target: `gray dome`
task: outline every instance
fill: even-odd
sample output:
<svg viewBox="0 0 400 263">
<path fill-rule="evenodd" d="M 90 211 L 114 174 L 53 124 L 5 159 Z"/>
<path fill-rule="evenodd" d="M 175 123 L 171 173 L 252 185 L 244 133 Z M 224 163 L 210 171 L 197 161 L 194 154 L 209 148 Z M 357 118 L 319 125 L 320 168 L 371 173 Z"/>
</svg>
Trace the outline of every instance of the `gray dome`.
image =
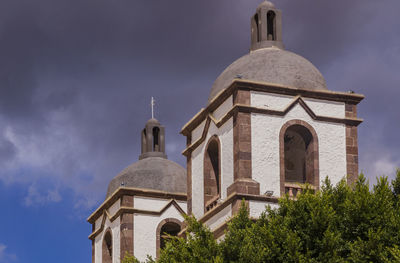
<svg viewBox="0 0 400 263">
<path fill-rule="evenodd" d="M 110 197 L 120 186 L 155 190 L 173 193 L 186 193 L 187 185 L 186 171 L 183 167 L 176 163 L 167 159 L 158 157 L 149 157 L 132 164 L 123 170 L 120 174 L 113 178 L 109 184 L 106 198 Z"/>
<path fill-rule="evenodd" d="M 227 67 L 216 80 L 213 85 L 209 98 L 209 102 L 221 91 L 228 87 L 234 79 L 239 77 L 244 79 L 261 82 L 265 82 L 287 86 L 301 89 L 314 90 L 327 90 L 325 79 L 316 67 L 310 62 L 304 58 L 294 53 L 274 47 L 269 48 L 264 48 L 253 51 L 237 60 Z"/>
</svg>

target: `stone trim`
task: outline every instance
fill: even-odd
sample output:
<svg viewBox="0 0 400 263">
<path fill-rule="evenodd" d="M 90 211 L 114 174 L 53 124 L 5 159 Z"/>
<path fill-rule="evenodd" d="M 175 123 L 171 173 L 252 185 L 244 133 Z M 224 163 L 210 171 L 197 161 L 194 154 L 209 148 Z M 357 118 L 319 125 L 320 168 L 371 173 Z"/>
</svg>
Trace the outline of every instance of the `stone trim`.
<svg viewBox="0 0 400 263">
<path fill-rule="evenodd" d="M 134 219 L 133 214 L 125 213 L 121 213 L 120 218 L 120 257 L 121 261 L 122 261 L 124 257 L 126 252 L 127 252 L 131 255 L 135 254 L 134 253 L 134 230 L 133 232 Z M 125 195 L 121 197 L 121 203 L 120 207 L 134 207 L 134 196 Z"/>
<path fill-rule="evenodd" d="M 249 208 L 249 201 L 262 201 L 276 204 L 280 201 L 278 197 L 272 197 L 261 195 L 257 195 L 245 194 L 233 192 L 233 193 L 226 198 L 226 199 L 211 210 L 204 214 L 198 221 L 204 224 L 206 222 L 210 219 L 216 215 L 225 208 L 230 205 L 232 206 L 232 213 L 236 213 L 239 209 L 240 205 L 237 204 L 241 204 L 242 200 L 244 200 Z M 224 229 L 223 225 L 230 221 L 228 220 L 212 232 L 215 232 L 223 234 Z M 185 237 L 187 229 L 186 227 L 177 235 L 180 237 Z M 215 239 L 220 236 L 214 234 Z"/>
<path fill-rule="evenodd" d="M 105 219 L 107 218 L 112 222 L 120 216 L 120 215 L 125 214 L 139 214 L 161 216 L 169 207 L 173 206 L 178 210 L 181 215 L 186 215 L 185 211 L 184 211 L 174 199 L 171 199 L 161 210 L 157 211 L 146 210 L 140 209 L 136 209 L 132 207 L 120 207 L 118 211 L 113 215 L 111 216 L 105 209 L 104 211 L 102 223 L 99 229 L 94 232 L 87 237 L 91 240 L 94 240 L 96 236 L 102 232 L 104 228 Z"/>
<path fill-rule="evenodd" d="M 240 178 L 236 180 L 235 179 L 234 183 L 227 188 L 227 192 L 228 196 L 232 193 L 241 193 L 246 194 L 259 195 L 260 193 L 260 184 L 250 178 Z"/>
<path fill-rule="evenodd" d="M 313 138 L 312 145 L 311 145 L 314 156 L 313 168 L 314 174 L 313 186 L 318 190 L 319 188 L 319 146 L 318 137 L 316 132 L 312 126 L 303 120 L 299 120 L 291 120 L 285 123 L 281 128 L 279 136 L 279 140 L 280 162 L 280 193 L 282 197 L 285 193 L 285 161 L 284 140 L 284 136 L 288 128 L 294 125 L 299 125 L 305 127 L 311 134 Z"/>
<path fill-rule="evenodd" d="M 241 202 L 243 199 L 247 201 L 251 200 L 258 201 L 263 201 L 273 203 L 278 203 L 278 198 L 276 197 L 270 197 L 261 195 L 257 195 L 238 193 L 234 192 L 228 196 L 223 202 L 219 204 L 211 210 L 204 214 L 199 220 L 202 223 L 204 223 L 217 214 L 222 210 L 228 206 L 233 204 L 235 200 L 239 200 Z"/>
<path fill-rule="evenodd" d="M 233 146 L 234 168 L 234 181 L 240 178 L 245 178 L 252 179 L 252 172 L 251 157 L 252 153 L 251 148 L 251 114 L 247 112 L 235 111 L 233 115 L 233 138 L 234 142 Z M 250 106 L 250 90 L 236 90 L 233 95 L 233 101 L 234 105 L 245 105 Z"/>
<path fill-rule="evenodd" d="M 135 188 L 127 187 L 119 187 L 115 192 L 100 205 L 98 209 L 89 216 L 87 220 L 89 223 L 94 224 L 97 219 L 103 214 L 103 209 L 107 209 L 113 205 L 121 196 L 126 195 L 134 196 L 149 197 L 165 199 L 173 199 L 181 201 L 187 201 L 187 193 L 172 193 L 161 191 L 154 190 L 150 189 Z"/>
<path fill-rule="evenodd" d="M 156 230 L 156 258 L 158 259 L 160 255 L 161 249 L 160 250 L 161 240 L 161 229 L 165 224 L 170 222 L 178 224 L 182 231 L 183 226 L 183 222 L 179 221 L 178 219 L 172 218 L 166 218 L 159 223 Z"/>
<path fill-rule="evenodd" d="M 219 120 L 215 120 L 211 115 L 207 116 L 206 124 L 201 137 L 191 145 L 186 148 L 182 153 L 183 155 L 187 156 L 205 141 L 209 126 L 209 122 L 213 121 L 217 127 L 221 126 L 228 120 L 233 116 L 238 113 L 254 113 L 270 115 L 281 116 L 285 116 L 292 108 L 298 104 L 308 113 L 311 118 L 317 121 L 321 121 L 331 123 L 339 123 L 354 126 L 358 126 L 363 120 L 355 117 L 351 117 L 339 118 L 324 116 L 318 116 L 311 110 L 300 96 L 296 96 L 293 100 L 285 109 L 281 111 L 277 110 L 273 110 L 255 107 L 240 104 L 236 104 Z"/>
<path fill-rule="evenodd" d="M 347 174 L 347 183 L 350 184 L 354 183 L 358 177 L 358 135 L 357 126 L 352 125 L 348 124 L 346 127 L 346 152 Z M 345 107 L 346 113 L 346 117 L 357 118 L 357 106 L 354 104 L 346 104 Z"/>
<path fill-rule="evenodd" d="M 222 236 L 225 233 L 225 229 L 226 231 L 228 227 L 228 223 L 232 220 L 232 217 L 230 218 L 226 221 L 220 225 L 212 231 L 214 238 L 217 239 Z"/>
<path fill-rule="evenodd" d="M 206 212 L 209 201 L 214 199 L 218 199 L 220 198 L 221 188 L 221 144 L 219 139 L 217 135 L 213 135 L 208 141 L 207 146 L 206 144 L 205 150 L 203 154 L 203 182 L 204 192 L 203 196 L 204 206 L 204 212 Z M 217 184 L 218 190 L 217 188 L 218 195 L 215 196 L 207 199 L 206 196 L 206 187 L 212 183 L 210 178 L 206 178 L 206 170 L 208 169 L 209 170 L 213 168 L 207 166 L 210 165 L 210 162 L 206 163 L 207 160 L 206 155 L 209 153 L 207 152 L 209 145 L 214 141 L 217 143 L 218 147 L 218 186 Z"/>
<path fill-rule="evenodd" d="M 241 79 L 234 79 L 231 85 L 218 93 L 214 99 L 209 103 L 207 107 L 198 112 L 189 122 L 185 124 L 181 130 L 181 133 L 186 136 L 194 129 L 211 113 L 232 94 L 237 90 L 251 90 L 279 94 L 294 96 L 324 100 L 343 102 L 356 105 L 362 100 L 364 99 L 364 95 L 354 93 L 336 92 L 330 91 L 297 89 L 297 88 L 286 86 L 270 83 L 253 81 Z"/>
</svg>

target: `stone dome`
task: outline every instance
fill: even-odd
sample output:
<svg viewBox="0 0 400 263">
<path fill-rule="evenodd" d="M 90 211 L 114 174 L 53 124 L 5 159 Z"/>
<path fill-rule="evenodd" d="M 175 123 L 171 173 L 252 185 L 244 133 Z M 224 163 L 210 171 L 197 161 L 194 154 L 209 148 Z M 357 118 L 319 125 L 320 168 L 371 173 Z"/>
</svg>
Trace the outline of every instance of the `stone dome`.
<svg viewBox="0 0 400 263">
<path fill-rule="evenodd" d="M 218 93 L 228 87 L 235 78 L 240 78 L 253 81 L 264 82 L 292 87 L 300 89 L 315 90 L 327 90 L 325 79 L 316 67 L 306 59 L 294 53 L 275 47 L 268 47 L 255 50 L 235 61 L 223 71 L 213 84 L 208 101 L 210 102 Z"/>
<path fill-rule="evenodd" d="M 275 5 L 269 1 L 266 0 L 262 2 L 257 8 L 258 9 L 265 7 L 268 8 L 275 8 Z"/>
<path fill-rule="evenodd" d="M 130 187 L 162 191 L 172 193 L 186 193 L 187 185 L 186 170 L 178 164 L 165 158 L 157 157 L 148 157 L 130 165 L 114 178 L 111 181 L 108 186 L 106 199 L 112 195 L 119 187 Z"/>
</svg>

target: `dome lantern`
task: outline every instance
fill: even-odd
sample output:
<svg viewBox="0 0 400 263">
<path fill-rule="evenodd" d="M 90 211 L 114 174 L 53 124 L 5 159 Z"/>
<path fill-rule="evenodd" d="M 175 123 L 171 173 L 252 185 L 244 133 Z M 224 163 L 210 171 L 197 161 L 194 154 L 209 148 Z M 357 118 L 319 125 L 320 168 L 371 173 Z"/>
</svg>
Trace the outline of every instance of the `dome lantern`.
<svg viewBox="0 0 400 263">
<path fill-rule="evenodd" d="M 141 155 L 139 156 L 139 160 L 149 157 L 156 157 L 167 158 L 167 155 L 165 153 L 165 128 L 156 119 L 152 118 L 148 120 L 141 134 Z"/>
<path fill-rule="evenodd" d="M 282 18 L 281 11 L 275 8 L 275 6 L 270 1 L 265 1 L 259 5 L 256 10 L 256 14 L 251 18 L 251 51 L 253 51 L 261 48 L 272 47 L 274 46 L 282 49 L 284 48 L 282 40 Z"/>
</svg>

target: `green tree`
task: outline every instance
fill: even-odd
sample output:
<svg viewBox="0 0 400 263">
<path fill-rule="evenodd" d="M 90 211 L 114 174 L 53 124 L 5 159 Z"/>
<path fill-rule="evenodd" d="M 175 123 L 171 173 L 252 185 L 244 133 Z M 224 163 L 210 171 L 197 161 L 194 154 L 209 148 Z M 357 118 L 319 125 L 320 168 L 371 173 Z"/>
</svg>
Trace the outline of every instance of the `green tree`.
<svg viewBox="0 0 400 263">
<path fill-rule="evenodd" d="M 181 238 L 173 238 L 162 252 L 160 258 L 157 262 L 228 262 L 232 263 L 283 262 L 400 262 L 400 170 L 398 170 L 396 178 L 390 187 L 387 177 L 381 177 L 371 189 L 365 177 L 361 175 L 356 183 L 350 186 L 343 180 L 334 187 L 327 178 L 319 191 L 315 193 L 309 189 L 305 191 L 294 201 L 286 196 L 280 199 L 279 208 L 275 209 L 268 207 L 258 220 L 253 220 L 249 218 L 248 210 L 244 201 L 238 215 L 230 221 L 223 240 L 216 242 L 210 230 L 191 217 L 187 219 L 188 226 L 187 239 Z"/>
</svg>

